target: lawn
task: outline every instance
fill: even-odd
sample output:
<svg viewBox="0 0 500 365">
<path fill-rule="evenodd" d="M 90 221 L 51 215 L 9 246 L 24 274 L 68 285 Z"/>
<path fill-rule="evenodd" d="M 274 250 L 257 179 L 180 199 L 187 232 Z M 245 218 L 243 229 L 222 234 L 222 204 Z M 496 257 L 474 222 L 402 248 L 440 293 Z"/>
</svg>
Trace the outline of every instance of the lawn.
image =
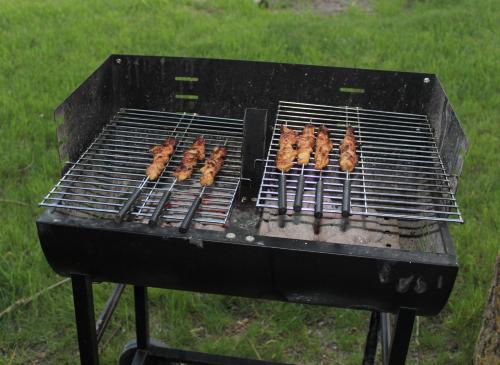
<svg viewBox="0 0 500 365">
<path fill-rule="evenodd" d="M 58 179 L 59 169 L 53 109 L 91 72 L 111 53 L 212 57 L 427 72 L 438 74 L 471 143 L 459 189 L 458 200 L 466 223 L 451 226 L 461 267 L 450 301 L 439 316 L 419 319 L 410 348 L 410 364 L 469 364 L 471 360 L 495 258 L 498 252 L 499 165 L 500 67 L 500 5 L 495 0 L 373 1 L 369 9 L 353 6 L 340 13 L 321 13 L 307 8 L 305 1 L 299 12 L 290 1 L 272 2 L 269 9 L 258 8 L 252 0 L 177 1 L 157 0 L 127 1 L 28 1 L 0 0 L 0 247 L 0 312 L 18 299 L 28 297 L 61 279 L 48 266 L 39 245 L 34 223 L 41 210 L 36 205 Z M 368 313 L 158 290 L 151 290 L 153 336 L 172 345 L 221 353 L 310 364 L 357 364 L 361 359 Z M 75 364 L 77 356 L 76 338 L 70 285 L 65 284 L 44 294 L 0 319 L 0 364 Z M 103 364 L 113 364 L 123 344 L 132 337 L 133 319 L 131 293 L 128 289 L 103 340 L 102 347 Z M 111 285 L 95 285 L 97 309 L 106 301 Z"/>
</svg>

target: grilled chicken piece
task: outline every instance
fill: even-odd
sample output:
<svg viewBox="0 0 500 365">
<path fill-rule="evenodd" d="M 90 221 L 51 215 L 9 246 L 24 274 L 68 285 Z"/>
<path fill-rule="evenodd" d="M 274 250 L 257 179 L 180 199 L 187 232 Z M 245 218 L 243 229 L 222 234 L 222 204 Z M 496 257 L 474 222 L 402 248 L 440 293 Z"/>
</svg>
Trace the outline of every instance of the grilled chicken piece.
<svg viewBox="0 0 500 365">
<path fill-rule="evenodd" d="M 281 129 L 279 144 L 281 146 L 289 145 L 291 146 L 296 144 L 298 139 L 296 131 L 293 130 L 285 126 L 282 126 Z"/>
<path fill-rule="evenodd" d="M 193 167 L 189 167 L 184 165 L 178 165 L 172 174 L 173 176 L 177 178 L 178 181 L 182 181 L 187 179 L 192 176 L 193 171 Z"/>
<path fill-rule="evenodd" d="M 329 154 L 333 147 L 333 144 L 329 138 L 328 129 L 323 125 L 318 129 L 318 133 L 316 141 L 315 160 L 315 169 L 321 170 L 328 165 L 329 161 Z"/>
<path fill-rule="evenodd" d="M 174 151 L 175 146 L 177 142 L 174 138 L 169 137 L 164 141 L 162 145 L 158 145 L 151 147 L 150 151 L 153 155 L 153 162 L 147 167 L 146 171 L 146 175 L 149 180 L 152 181 L 156 180 L 161 174 L 165 167 L 170 157 Z"/>
<path fill-rule="evenodd" d="M 204 160 L 205 158 L 205 141 L 203 136 L 200 136 L 196 138 L 196 139 L 193 143 L 191 148 L 192 148 L 196 149 L 198 153 L 197 157 L 198 161 Z"/>
<path fill-rule="evenodd" d="M 302 134 L 298 138 L 298 143 L 297 160 L 298 164 L 304 165 L 308 163 L 310 159 L 310 156 L 313 150 L 315 142 L 315 129 L 314 125 L 310 123 L 303 128 Z"/>
<path fill-rule="evenodd" d="M 293 167 L 294 163 L 294 161 L 297 155 L 297 151 L 291 146 L 284 146 L 278 151 L 276 159 L 276 166 L 279 170 L 283 172 L 287 172 Z"/>
<path fill-rule="evenodd" d="M 293 167 L 294 161 L 297 156 L 297 150 L 293 147 L 297 142 L 297 133 L 293 130 L 282 125 L 280 138 L 279 143 L 279 150 L 276 157 L 276 167 L 283 172 L 287 172 Z"/>
<path fill-rule="evenodd" d="M 216 146 L 213 151 L 209 159 L 205 160 L 205 165 L 199 170 L 203 173 L 200 178 L 200 184 L 203 186 L 208 186 L 213 184 L 216 174 L 219 172 L 223 165 L 224 159 L 227 155 L 227 151 L 226 147 Z"/>
<path fill-rule="evenodd" d="M 203 137 L 199 135 L 193 143 L 190 148 L 186 150 L 183 154 L 183 158 L 180 164 L 176 168 L 172 174 L 175 177 L 180 181 L 185 180 L 192 176 L 194 166 L 198 163 L 196 162 L 205 158 L 205 142 Z"/>
<path fill-rule="evenodd" d="M 347 172 L 352 172 L 357 164 L 358 158 L 356 152 L 356 139 L 354 133 L 353 127 L 347 127 L 345 136 L 339 148 L 340 156 L 339 162 L 341 170 Z"/>
</svg>

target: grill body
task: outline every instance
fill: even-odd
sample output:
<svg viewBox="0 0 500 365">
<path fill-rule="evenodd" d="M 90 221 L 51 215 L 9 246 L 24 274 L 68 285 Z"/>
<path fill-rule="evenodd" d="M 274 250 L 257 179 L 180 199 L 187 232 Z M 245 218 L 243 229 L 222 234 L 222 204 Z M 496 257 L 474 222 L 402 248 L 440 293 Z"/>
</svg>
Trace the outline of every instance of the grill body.
<svg viewBox="0 0 500 365">
<path fill-rule="evenodd" d="M 255 236 L 257 240 L 250 244 L 245 238 L 255 232 L 248 230 L 235 230 L 237 239 L 229 239 L 221 232 L 194 230 L 186 237 L 173 228 L 153 229 L 143 224 L 128 222 L 120 224 L 97 221 L 88 224 L 87 220 L 46 212 L 38 219 L 38 229 L 43 249 L 51 267 L 61 275 L 82 274 L 89 275 L 93 280 L 126 283 L 137 285 L 280 300 L 290 302 L 375 310 L 386 312 L 397 312 L 399 308 L 411 308 L 421 315 L 436 315 L 446 303 L 454 283 L 458 268 L 454 254 L 402 252 L 387 248 L 370 248 L 340 244 L 323 244 L 319 242 Z M 439 235 L 450 251 L 454 250 L 446 224 L 440 224 Z M 422 292 L 418 287 L 417 280 L 427 287 Z M 240 206 L 233 209 L 246 209 Z"/>
<path fill-rule="evenodd" d="M 431 233 L 421 225 L 412 231 L 432 242 L 432 249 L 409 250 L 334 242 L 265 236 L 257 228 L 261 216 L 255 206 L 264 167 L 258 160 L 265 160 L 273 129 L 279 99 L 326 105 L 344 105 L 428 116 L 442 160 L 443 168 L 450 176 L 450 188 L 455 192 L 467 145 L 467 140 L 437 77 L 428 74 L 226 60 L 112 55 L 56 109 L 61 161 L 75 162 L 120 108 L 130 108 L 195 113 L 244 120 L 244 138 L 242 142 L 241 185 L 233 205 L 231 216 L 222 230 L 191 229 L 187 234 L 181 234 L 173 227 L 150 227 L 137 221 L 117 223 L 108 219 L 72 216 L 53 209 L 45 210 L 37 221 L 38 232 L 44 253 L 53 269 L 63 275 L 87 275 L 93 280 L 281 300 L 292 302 L 368 309 L 385 312 L 397 312 L 400 308 L 410 309 L 421 315 L 434 315 L 444 307 L 453 286 L 459 268 L 446 222 L 434 223 Z M 61 171 L 66 172 L 72 164 L 65 164 Z"/>
</svg>

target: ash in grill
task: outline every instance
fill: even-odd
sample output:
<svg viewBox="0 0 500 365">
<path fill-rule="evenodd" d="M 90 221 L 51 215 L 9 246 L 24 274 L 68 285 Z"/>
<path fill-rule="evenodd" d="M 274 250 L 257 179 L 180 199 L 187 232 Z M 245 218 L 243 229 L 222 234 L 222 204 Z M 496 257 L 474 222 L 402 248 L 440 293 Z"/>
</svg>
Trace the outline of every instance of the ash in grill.
<svg viewBox="0 0 500 365">
<path fill-rule="evenodd" d="M 463 221 L 454 196 L 469 143 L 436 75 L 427 74 L 225 60 L 113 55 L 56 109 L 61 160 L 68 161 L 63 176 L 41 203 L 46 209 L 37 220 L 39 239 L 50 266 L 58 273 L 72 278 L 82 363 L 97 365 L 97 343 L 109 318 L 106 310 L 96 332 L 91 283 L 106 281 L 134 285 L 137 333 L 136 364 L 151 356 L 167 358 L 167 363 L 260 364 L 264 363 L 168 349 L 150 344 L 148 336 L 146 294 L 147 286 L 367 310 L 372 312 L 363 364 L 372 364 L 377 346 L 377 332 L 381 334 L 384 364 L 404 364 L 415 315 L 436 315 L 446 304 L 459 269 L 448 223 Z M 297 165 L 282 175 L 274 166 L 282 124 L 300 133 L 309 122 L 327 127 L 333 146 L 321 177 L 311 161 L 303 168 Z M 218 145 L 226 144 L 228 154 L 214 184 L 203 189 L 199 183 L 201 160 L 190 179 L 175 183 L 172 173 L 185 151 L 199 135 L 205 138 L 207 155 Z M 151 162 L 150 146 L 161 144 L 168 137 L 175 137 L 178 143 L 162 174 L 156 181 L 145 181 L 145 169 Z M 339 170 L 339 145 L 350 124 L 357 140 L 357 166 L 349 175 Z M 195 210 L 194 225 L 183 230 L 183 222 Z M 287 179 L 285 199 L 279 200 L 279 183 Z M 109 308 L 115 306 L 123 285 L 109 301 Z M 162 207 L 158 225 L 153 224 L 158 207 Z M 388 317 L 394 313 L 396 324 L 392 328 Z M 303 201 L 299 182 L 304 175 Z M 317 204 L 317 190 L 322 192 L 321 204 Z M 278 215 L 285 201 L 289 209 Z M 315 189 L 321 180 L 324 189 Z M 164 202 L 170 188 L 171 196 Z"/>
<path fill-rule="evenodd" d="M 196 137 L 204 136 L 207 156 L 215 146 L 227 144 L 228 153 L 222 170 L 217 175 L 213 186 L 207 187 L 203 197 L 203 201 L 194 218 L 194 222 L 216 228 L 226 223 L 240 180 L 240 170 L 242 134 L 242 120 L 228 118 L 217 118 L 193 114 L 162 112 L 134 109 L 122 109 L 113 118 L 45 198 L 40 205 L 44 206 L 64 209 L 67 213 L 98 218 L 114 218 L 129 200 L 136 188 L 143 186 L 141 194 L 130 214 L 134 220 L 147 222 L 157 207 L 163 192 L 171 190 L 171 197 L 161 217 L 162 224 L 171 224 L 181 221 L 186 215 L 195 195 L 199 194 L 202 188 L 199 183 L 201 163 L 197 165 L 191 178 L 174 184 L 172 173 L 181 160 L 183 151 L 190 146 Z M 161 144 L 166 137 L 175 137 L 177 141 L 176 148 L 160 177 L 154 181 L 145 180 L 145 169 L 152 162 L 149 149 L 152 145 Z"/>
</svg>

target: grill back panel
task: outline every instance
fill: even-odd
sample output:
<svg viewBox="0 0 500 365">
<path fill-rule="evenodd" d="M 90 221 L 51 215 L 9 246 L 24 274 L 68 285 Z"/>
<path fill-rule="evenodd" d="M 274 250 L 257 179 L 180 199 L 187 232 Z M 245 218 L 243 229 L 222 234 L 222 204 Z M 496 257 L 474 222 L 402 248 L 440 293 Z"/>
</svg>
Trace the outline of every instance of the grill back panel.
<svg viewBox="0 0 500 365">
<path fill-rule="evenodd" d="M 443 161 L 449 174 L 459 175 L 467 145 L 464 133 L 450 106 L 438 79 L 431 74 L 371 70 L 261 62 L 189 58 L 112 55 L 71 95 L 57 108 L 56 117 L 64 122 L 59 129 L 58 138 L 61 145 L 61 159 L 75 161 L 114 113 L 123 107 L 184 112 L 196 112 L 201 114 L 242 119 L 245 108 L 254 107 L 268 110 L 268 140 L 271 136 L 278 100 L 285 100 L 328 105 L 344 105 L 406 113 L 427 114 L 442 144 Z M 453 131 L 453 139 L 446 137 L 446 131 Z"/>
</svg>

